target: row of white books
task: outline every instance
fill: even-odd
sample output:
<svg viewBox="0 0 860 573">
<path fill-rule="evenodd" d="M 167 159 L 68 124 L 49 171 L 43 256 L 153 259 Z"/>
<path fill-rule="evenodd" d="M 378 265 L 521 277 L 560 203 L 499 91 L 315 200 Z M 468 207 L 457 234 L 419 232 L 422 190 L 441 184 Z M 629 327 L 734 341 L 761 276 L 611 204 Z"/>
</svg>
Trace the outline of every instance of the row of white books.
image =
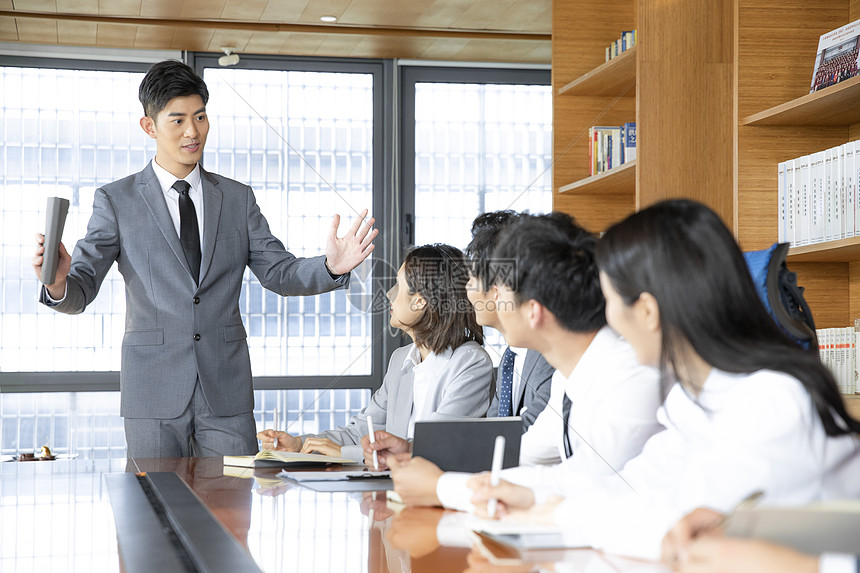
<svg viewBox="0 0 860 573">
<path fill-rule="evenodd" d="M 636 123 L 630 122 L 620 126 L 593 126 L 589 128 L 589 145 L 590 175 L 595 175 L 619 166 L 636 158 Z"/>
<path fill-rule="evenodd" d="M 844 328 L 836 328 L 820 329 L 816 331 L 819 343 L 819 353 L 822 363 L 833 373 L 841 394 L 851 394 L 860 393 L 860 386 L 857 382 L 858 376 L 858 363 L 857 343 L 860 332 L 856 332 L 854 326 Z"/>
<path fill-rule="evenodd" d="M 853 237 L 860 234 L 860 159 L 860 140 L 777 164 L 778 166 L 778 236 L 780 242 L 788 242 L 795 246 L 807 245 Z"/>
</svg>

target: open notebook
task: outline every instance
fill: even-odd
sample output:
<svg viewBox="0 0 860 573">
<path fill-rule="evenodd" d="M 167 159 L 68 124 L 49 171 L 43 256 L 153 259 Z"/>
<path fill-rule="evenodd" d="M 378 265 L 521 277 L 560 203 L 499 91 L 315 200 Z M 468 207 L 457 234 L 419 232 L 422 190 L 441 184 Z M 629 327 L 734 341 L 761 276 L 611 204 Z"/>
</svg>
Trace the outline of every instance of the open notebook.
<svg viewBox="0 0 860 573">
<path fill-rule="evenodd" d="M 245 467 L 285 467 L 293 465 L 300 465 L 305 466 L 319 464 L 353 464 L 353 460 L 346 458 L 319 454 L 264 450 L 253 456 L 248 455 L 236 456 L 224 456 L 223 465 Z"/>
</svg>

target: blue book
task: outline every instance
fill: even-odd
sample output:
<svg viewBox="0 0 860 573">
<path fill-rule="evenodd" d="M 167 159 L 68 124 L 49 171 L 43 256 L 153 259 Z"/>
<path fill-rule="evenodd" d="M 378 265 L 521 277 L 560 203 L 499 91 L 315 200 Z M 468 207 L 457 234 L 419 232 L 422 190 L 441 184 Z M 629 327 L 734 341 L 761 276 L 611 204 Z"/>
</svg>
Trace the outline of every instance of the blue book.
<svg viewBox="0 0 860 573">
<path fill-rule="evenodd" d="M 623 162 L 625 163 L 636 159 L 636 126 L 635 122 L 627 122 L 622 127 L 623 157 Z"/>
</svg>

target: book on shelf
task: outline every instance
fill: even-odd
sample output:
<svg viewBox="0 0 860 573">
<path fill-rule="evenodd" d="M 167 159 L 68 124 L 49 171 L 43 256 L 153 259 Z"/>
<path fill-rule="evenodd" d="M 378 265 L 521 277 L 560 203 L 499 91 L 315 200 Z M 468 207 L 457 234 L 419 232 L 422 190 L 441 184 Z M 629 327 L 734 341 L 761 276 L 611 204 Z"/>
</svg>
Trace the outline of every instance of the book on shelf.
<svg viewBox="0 0 860 573">
<path fill-rule="evenodd" d="M 795 246 L 809 245 L 849 238 L 860 235 L 860 176 L 860 163 L 857 159 L 860 141 L 857 141 L 782 162 L 777 165 L 777 175 L 778 237 L 780 242 L 788 242 Z"/>
<path fill-rule="evenodd" d="M 851 394 L 860 393 L 860 385 L 856 384 L 860 374 L 860 365 L 858 361 L 857 345 L 860 334 L 860 319 L 857 319 L 855 327 L 817 329 L 816 333 L 819 343 L 819 354 L 821 361 L 833 375 L 841 394 Z"/>
<path fill-rule="evenodd" d="M 352 464 L 353 460 L 346 458 L 319 454 L 266 450 L 262 450 L 255 455 L 224 456 L 223 463 L 228 466 L 251 467 L 259 468 L 268 467 L 285 467 L 293 465 Z"/>
<path fill-rule="evenodd" d="M 593 126 L 588 129 L 590 175 L 596 175 L 617 167 L 635 158 L 636 134 L 636 123 L 626 123 L 622 126 Z"/>
<path fill-rule="evenodd" d="M 858 42 L 860 42 L 860 19 L 820 36 L 811 82 L 810 93 L 814 92 L 855 76 L 858 72 L 858 60 L 860 56 L 858 52 Z"/>
<path fill-rule="evenodd" d="M 634 29 L 633 31 L 623 31 L 620 37 L 605 48 L 605 61 L 608 61 L 618 56 L 631 48 L 636 44 L 637 38 L 637 33 Z"/>
</svg>

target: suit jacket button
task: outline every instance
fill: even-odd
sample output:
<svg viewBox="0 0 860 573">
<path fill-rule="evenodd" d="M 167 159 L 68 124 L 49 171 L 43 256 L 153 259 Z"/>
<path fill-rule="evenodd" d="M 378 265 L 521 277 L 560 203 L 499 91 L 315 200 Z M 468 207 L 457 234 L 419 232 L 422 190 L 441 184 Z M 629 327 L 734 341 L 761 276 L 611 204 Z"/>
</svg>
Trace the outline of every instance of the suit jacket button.
<svg viewBox="0 0 860 573">
<path fill-rule="evenodd" d="M 193 337 L 195 341 L 199 341 L 201 338 L 201 337 L 199 333 L 195 333 Z"/>
<path fill-rule="evenodd" d="M 193 299 L 193 303 L 196 305 L 197 303 L 198 305 L 200 301 L 200 297 L 199 296 L 195 296 Z"/>
</svg>

